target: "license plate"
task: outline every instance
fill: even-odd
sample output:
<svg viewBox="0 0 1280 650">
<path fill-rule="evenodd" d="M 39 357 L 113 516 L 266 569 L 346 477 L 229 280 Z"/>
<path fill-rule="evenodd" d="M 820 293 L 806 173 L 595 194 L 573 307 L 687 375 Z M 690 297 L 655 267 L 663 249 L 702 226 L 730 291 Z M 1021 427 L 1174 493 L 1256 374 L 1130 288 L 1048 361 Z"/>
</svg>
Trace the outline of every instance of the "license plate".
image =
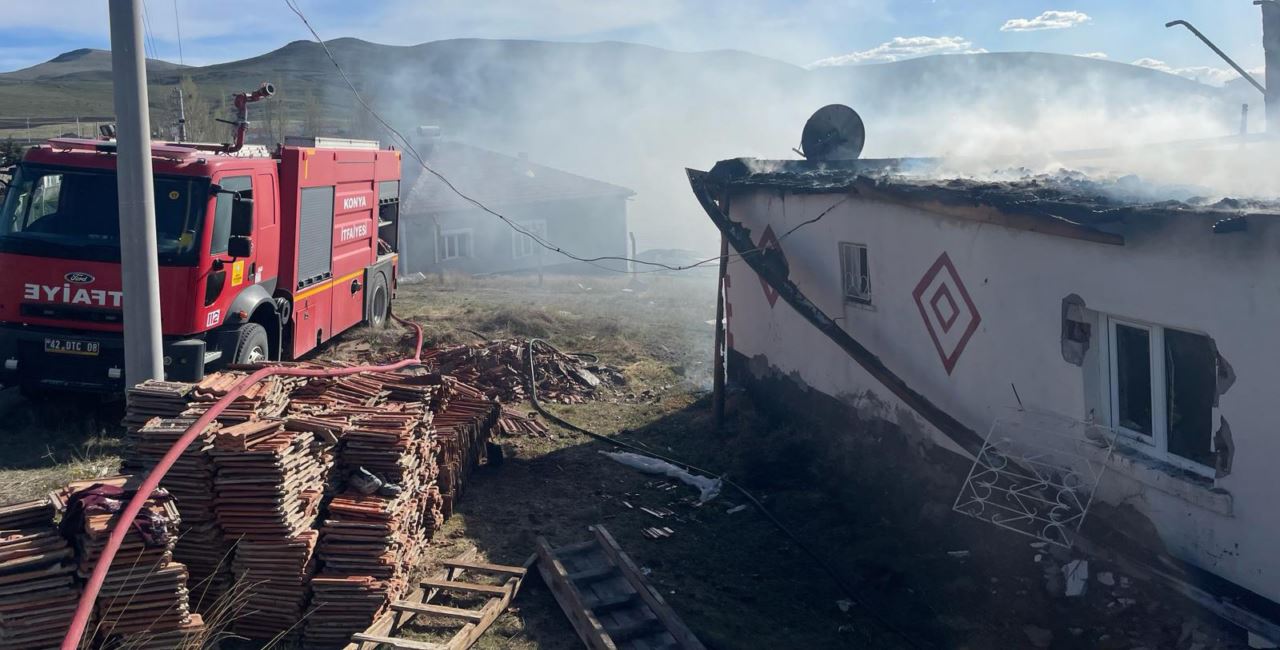
<svg viewBox="0 0 1280 650">
<path fill-rule="evenodd" d="M 47 337 L 44 340 L 44 351 L 50 353 L 67 354 L 87 356 L 97 356 L 100 351 L 100 342 L 75 339 L 71 339 Z"/>
</svg>

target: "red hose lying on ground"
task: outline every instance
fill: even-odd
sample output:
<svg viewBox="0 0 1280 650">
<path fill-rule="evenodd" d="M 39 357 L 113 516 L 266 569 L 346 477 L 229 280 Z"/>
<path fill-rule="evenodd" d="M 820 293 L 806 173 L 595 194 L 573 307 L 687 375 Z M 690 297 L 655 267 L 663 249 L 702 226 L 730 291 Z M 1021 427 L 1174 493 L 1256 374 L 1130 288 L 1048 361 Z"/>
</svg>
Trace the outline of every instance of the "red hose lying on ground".
<svg viewBox="0 0 1280 650">
<path fill-rule="evenodd" d="M 94 605 L 115 556 L 124 541 L 132 523 L 143 507 L 148 497 L 159 485 L 161 481 L 179 457 L 199 434 L 226 408 L 254 384 L 269 376 L 334 377 L 370 372 L 391 371 L 421 363 L 423 332 L 421 325 L 393 316 L 397 321 L 413 328 L 417 332 L 413 356 L 392 364 L 334 368 L 264 367 L 247 376 L 232 388 L 188 428 L 144 479 L 134 496 L 125 507 L 111 532 L 107 542 L 82 593 L 70 626 L 62 642 L 61 650 L 76 650 L 83 637 Z"/>
</svg>

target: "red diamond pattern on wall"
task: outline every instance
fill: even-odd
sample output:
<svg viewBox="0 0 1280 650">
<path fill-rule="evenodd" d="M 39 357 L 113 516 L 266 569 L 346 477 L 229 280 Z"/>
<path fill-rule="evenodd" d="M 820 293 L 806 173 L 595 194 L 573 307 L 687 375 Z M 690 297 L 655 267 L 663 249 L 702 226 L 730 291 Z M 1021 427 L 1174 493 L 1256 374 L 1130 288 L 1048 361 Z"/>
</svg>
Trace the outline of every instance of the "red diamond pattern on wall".
<svg viewBox="0 0 1280 650">
<path fill-rule="evenodd" d="M 950 375 L 967 344 L 981 322 L 981 317 L 947 253 L 943 252 L 921 279 L 912 294 L 930 336 L 946 371 Z"/>
</svg>

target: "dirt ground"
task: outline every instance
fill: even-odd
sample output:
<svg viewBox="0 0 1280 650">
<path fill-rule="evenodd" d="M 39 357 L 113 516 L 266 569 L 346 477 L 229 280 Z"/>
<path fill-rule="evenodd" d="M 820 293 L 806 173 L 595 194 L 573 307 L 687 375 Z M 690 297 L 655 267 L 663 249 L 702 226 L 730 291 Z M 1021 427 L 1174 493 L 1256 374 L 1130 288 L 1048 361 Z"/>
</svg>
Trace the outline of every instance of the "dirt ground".
<svg viewBox="0 0 1280 650">
<path fill-rule="evenodd" d="M 513 336 L 544 337 L 563 350 L 592 352 L 624 372 L 628 382 L 597 402 L 548 408 L 573 423 L 707 468 L 746 486 L 850 586 L 846 591 L 789 539 L 731 490 L 699 508 L 693 488 L 668 486 L 604 457 L 605 444 L 553 426 L 552 437 L 503 437 L 505 461 L 474 473 L 454 515 L 432 545 L 433 558 L 449 558 L 472 546 L 490 561 L 519 565 L 532 553 L 539 535 L 558 545 L 588 539 L 587 526 L 603 523 L 708 648 L 1207 648 L 1240 646 L 1243 633 L 1216 623 L 1186 602 L 1111 567 L 1092 562 L 1087 593 L 1071 599 L 1061 595 L 1062 569 L 1070 554 L 1032 546 L 1032 541 L 950 512 L 950 503 L 916 503 L 900 482 L 914 479 L 886 472 L 847 478 L 837 491 L 820 471 L 826 432 L 799 413 L 767 416 L 742 394 L 731 394 L 728 425 L 718 431 L 708 412 L 714 279 L 649 276 L 636 286 L 626 278 L 548 278 L 541 286 L 534 278 L 438 278 L 400 288 L 394 311 L 425 323 L 430 344 Z M 0 393 L 0 503 L 39 494 L 65 480 L 113 473 L 119 449 L 110 409 L 72 401 L 36 406 Z M 574 648 L 582 646 L 548 590 L 534 577 L 476 648 Z M 356 331 L 323 352 L 338 357 L 383 355 L 399 344 L 399 333 Z M 657 525 L 673 528 L 672 538 L 646 540 L 640 530 Z M 640 510 L 642 506 L 676 511 L 661 521 Z M 440 630 L 417 626 L 414 635 L 438 639 Z"/>
</svg>

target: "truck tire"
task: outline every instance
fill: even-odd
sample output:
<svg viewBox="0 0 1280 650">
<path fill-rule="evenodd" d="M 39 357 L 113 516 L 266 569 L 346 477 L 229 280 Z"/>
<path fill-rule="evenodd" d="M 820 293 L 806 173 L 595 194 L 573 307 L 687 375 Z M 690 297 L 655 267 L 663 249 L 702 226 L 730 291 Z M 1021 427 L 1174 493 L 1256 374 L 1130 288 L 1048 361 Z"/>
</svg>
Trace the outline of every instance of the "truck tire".
<svg viewBox="0 0 1280 650">
<path fill-rule="evenodd" d="M 377 329 L 385 327 L 390 311 L 390 295 L 384 274 L 379 273 L 374 275 L 369 290 L 369 308 L 368 323 L 370 327 Z"/>
<path fill-rule="evenodd" d="M 257 323 L 245 323 L 238 328 L 235 344 L 230 362 L 236 364 L 246 364 L 269 361 L 269 340 L 265 329 Z"/>
</svg>

